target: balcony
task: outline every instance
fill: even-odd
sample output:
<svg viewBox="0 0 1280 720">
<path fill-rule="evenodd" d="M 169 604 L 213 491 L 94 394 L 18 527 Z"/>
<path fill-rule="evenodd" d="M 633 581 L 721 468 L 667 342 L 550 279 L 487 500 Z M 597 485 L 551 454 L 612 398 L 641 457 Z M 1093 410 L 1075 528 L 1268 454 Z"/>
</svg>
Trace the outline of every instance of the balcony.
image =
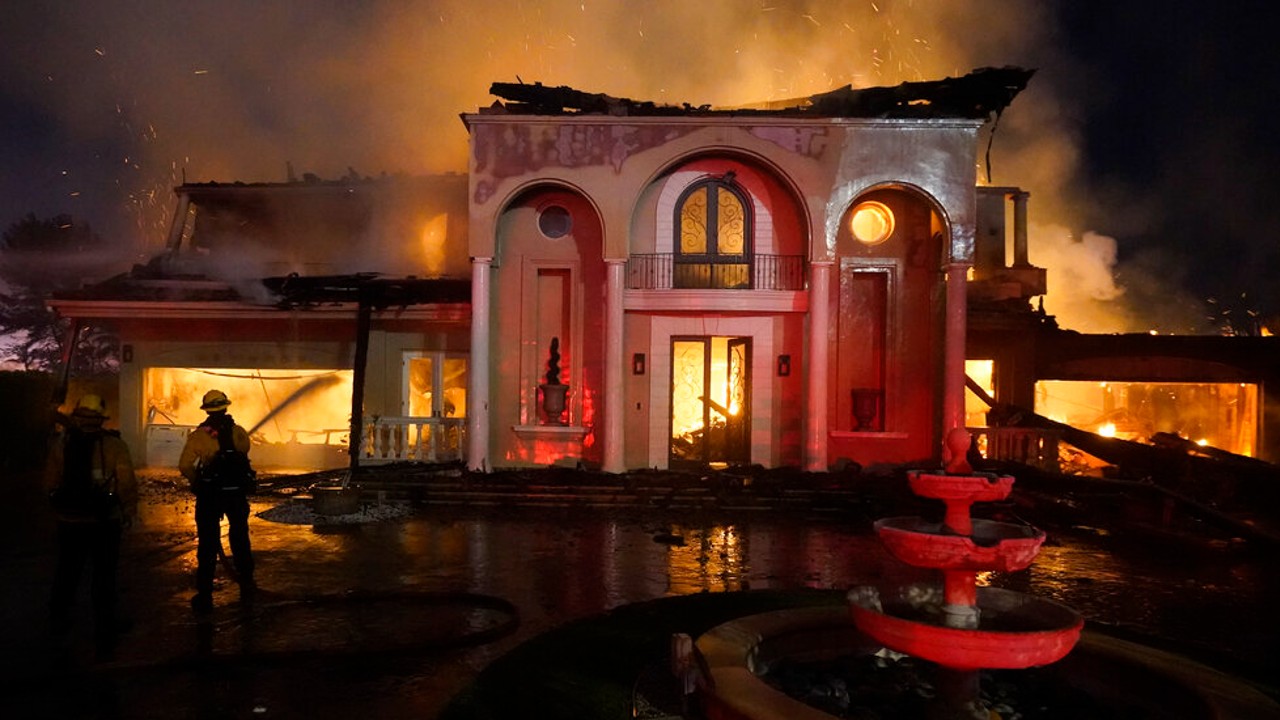
<svg viewBox="0 0 1280 720">
<path fill-rule="evenodd" d="M 462 460 L 465 444 L 465 418 L 441 417 L 401 417 L 377 416 L 366 423 L 362 443 L 364 451 L 361 455 L 361 464 L 373 465 L 398 462 L 440 463 Z"/>
<path fill-rule="evenodd" d="M 657 254 L 632 254 L 627 262 L 627 288 L 639 290 L 688 289 L 740 289 L 800 291 L 805 289 L 805 257 L 801 255 L 753 255 L 748 263 L 730 263 L 721 258 L 704 261 L 683 256 L 678 263 L 674 253 Z"/>
</svg>

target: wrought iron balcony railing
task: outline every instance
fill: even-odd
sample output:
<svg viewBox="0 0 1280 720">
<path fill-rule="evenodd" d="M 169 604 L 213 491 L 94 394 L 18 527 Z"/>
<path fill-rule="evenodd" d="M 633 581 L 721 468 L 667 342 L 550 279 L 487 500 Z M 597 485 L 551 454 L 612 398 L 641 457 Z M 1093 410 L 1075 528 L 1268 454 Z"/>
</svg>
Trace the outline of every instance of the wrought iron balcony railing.
<svg viewBox="0 0 1280 720">
<path fill-rule="evenodd" d="M 770 255 L 756 254 L 744 263 L 725 262 L 723 258 L 711 260 L 679 258 L 673 253 L 657 254 L 632 254 L 627 263 L 627 288 L 635 289 L 751 289 L 797 291 L 805 288 L 805 257 L 800 255 Z"/>
</svg>

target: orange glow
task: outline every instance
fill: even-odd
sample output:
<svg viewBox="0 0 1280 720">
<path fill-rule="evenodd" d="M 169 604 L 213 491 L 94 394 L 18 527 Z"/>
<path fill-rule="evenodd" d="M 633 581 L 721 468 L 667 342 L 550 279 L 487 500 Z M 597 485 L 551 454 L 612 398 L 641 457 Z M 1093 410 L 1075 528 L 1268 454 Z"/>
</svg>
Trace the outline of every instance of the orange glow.
<svg viewBox="0 0 1280 720">
<path fill-rule="evenodd" d="M 1157 432 L 1169 433 L 1236 454 L 1255 456 L 1258 440 L 1259 390 L 1257 385 L 1240 383 L 1137 383 L 1070 381 L 1040 381 L 1036 387 L 1036 413 L 1079 428 L 1091 429 L 1103 436 L 1146 442 Z"/>
<path fill-rule="evenodd" d="M 447 357 L 437 353 L 431 355 L 407 358 L 409 392 L 407 414 L 412 417 L 465 417 L 467 409 L 467 359 L 462 357 Z"/>
<path fill-rule="evenodd" d="M 148 426 L 159 425 L 194 426 L 205 420 L 206 414 L 200 407 L 202 395 L 209 389 L 221 389 L 233 401 L 229 411 L 239 424 L 250 430 L 255 442 L 343 445 L 347 442 L 353 373 L 349 370 L 266 370 L 194 368 L 148 368 L 144 374 L 144 423 Z"/>
<path fill-rule="evenodd" d="M 982 388 L 989 396 L 994 397 L 995 393 L 993 381 L 994 373 L 994 360 L 966 360 L 965 365 L 965 374 Z M 979 427 L 986 426 L 987 422 L 986 415 L 990 408 L 978 395 L 966 387 L 965 394 L 965 424 L 970 427 Z"/>
<path fill-rule="evenodd" d="M 883 203 L 872 201 L 867 201 L 859 204 L 854 210 L 850 223 L 850 228 L 855 238 L 860 242 L 867 245 L 875 245 L 888 239 L 893 233 L 895 224 L 893 212 Z"/>
<path fill-rule="evenodd" d="M 448 213 L 440 213 L 424 223 L 421 233 L 421 244 L 425 273 L 429 276 L 438 276 L 444 274 L 446 259 L 446 243 L 448 227 Z"/>
<path fill-rule="evenodd" d="M 737 527 L 729 525 L 685 530 L 675 525 L 672 530 L 673 535 L 687 536 L 689 541 L 682 545 L 669 546 L 667 563 L 671 586 L 667 591 L 671 594 L 689 594 L 709 589 L 719 591 L 741 590 L 741 578 L 745 569 L 746 555 L 745 540 Z"/>
<path fill-rule="evenodd" d="M 188 432 L 208 416 L 200 407 L 203 394 L 210 389 L 220 389 L 233 401 L 229 411 L 238 423 L 250 431 L 253 447 L 250 455 L 255 467 L 293 470 L 343 467 L 348 462 L 349 424 L 353 374 L 351 370 L 309 369 L 147 368 L 143 375 L 143 425 L 146 461 L 152 467 L 174 467 Z"/>
<path fill-rule="evenodd" d="M 702 341 L 676 341 L 677 349 L 673 356 L 675 378 L 683 378 L 685 391 L 674 393 L 672 409 L 672 433 L 675 438 L 691 438 L 704 432 L 704 405 L 711 404 L 711 425 L 721 424 L 730 417 L 737 417 L 743 409 L 737 397 L 730 398 L 728 371 L 728 337 L 715 337 L 711 339 L 709 365 L 710 373 L 709 384 L 704 384 L 703 376 L 705 359 Z"/>
</svg>

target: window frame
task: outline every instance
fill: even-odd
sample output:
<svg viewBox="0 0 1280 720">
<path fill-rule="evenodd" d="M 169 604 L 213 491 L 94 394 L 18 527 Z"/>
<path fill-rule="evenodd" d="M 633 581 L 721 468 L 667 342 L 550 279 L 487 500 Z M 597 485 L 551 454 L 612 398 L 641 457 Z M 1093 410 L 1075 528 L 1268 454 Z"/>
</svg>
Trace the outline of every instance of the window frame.
<svg viewBox="0 0 1280 720">
<path fill-rule="evenodd" d="M 682 191 L 675 202 L 673 216 L 673 265 L 677 267 L 673 279 L 673 287 L 684 289 L 754 289 L 754 220 L 750 195 L 734 180 L 734 174 L 730 172 L 722 176 L 711 176 L 702 178 L 692 183 Z M 721 191 L 730 193 L 741 205 L 743 217 L 743 248 L 741 254 L 727 255 L 720 252 L 719 221 L 719 195 Z M 704 218 L 706 231 L 706 253 L 686 253 L 682 247 L 685 207 L 691 197 L 701 189 L 707 190 L 706 214 Z M 742 264 L 746 269 L 745 284 L 724 285 L 716 282 L 715 267 Z M 679 266 L 708 266 L 708 276 L 705 284 L 685 284 L 680 281 Z"/>
</svg>

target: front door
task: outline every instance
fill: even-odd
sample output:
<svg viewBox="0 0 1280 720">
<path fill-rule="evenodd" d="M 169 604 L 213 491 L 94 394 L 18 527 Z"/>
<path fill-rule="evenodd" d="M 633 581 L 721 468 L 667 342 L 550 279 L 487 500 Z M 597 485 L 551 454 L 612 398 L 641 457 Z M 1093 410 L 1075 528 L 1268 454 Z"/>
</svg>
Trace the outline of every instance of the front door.
<svg viewBox="0 0 1280 720">
<path fill-rule="evenodd" d="M 672 337 L 672 355 L 670 439 L 669 463 L 672 467 L 750 463 L 750 338 L 736 337 L 704 336 L 700 337 Z"/>
</svg>

